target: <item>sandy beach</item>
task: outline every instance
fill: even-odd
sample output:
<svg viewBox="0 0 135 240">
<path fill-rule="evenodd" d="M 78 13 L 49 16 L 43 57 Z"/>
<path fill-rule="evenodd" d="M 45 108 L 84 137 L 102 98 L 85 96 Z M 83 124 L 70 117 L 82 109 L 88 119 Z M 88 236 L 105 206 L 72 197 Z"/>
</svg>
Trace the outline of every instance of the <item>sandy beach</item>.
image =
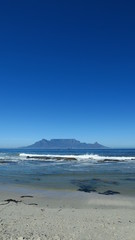
<svg viewBox="0 0 135 240">
<path fill-rule="evenodd" d="M 32 190 L 28 192 L 23 190 L 21 192 L 18 187 L 16 192 L 11 189 L 8 191 L 1 189 L 0 200 L 0 240 L 10 240 L 8 239 L 17 240 L 27 239 L 34 240 L 102 240 L 106 239 L 115 240 L 134 240 L 135 232 L 135 210 L 134 199 L 133 197 L 117 196 L 104 196 L 94 193 L 68 192 L 68 191 L 56 193 L 52 191 L 45 192 L 45 194 L 36 193 Z"/>
</svg>

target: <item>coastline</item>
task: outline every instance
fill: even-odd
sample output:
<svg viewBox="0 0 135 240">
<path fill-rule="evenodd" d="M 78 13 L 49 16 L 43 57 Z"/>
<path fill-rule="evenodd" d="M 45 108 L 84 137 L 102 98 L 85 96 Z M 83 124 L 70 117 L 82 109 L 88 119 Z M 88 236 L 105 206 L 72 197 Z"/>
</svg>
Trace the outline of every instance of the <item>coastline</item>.
<svg viewBox="0 0 135 240">
<path fill-rule="evenodd" d="M 135 180 L 135 167 L 133 158 L 135 158 L 135 149 L 131 152 L 124 150 L 116 150 L 118 151 L 107 150 L 106 155 L 104 151 L 86 153 L 82 151 L 78 151 L 78 156 L 76 161 L 68 161 L 64 160 L 58 161 L 53 159 L 40 161 L 39 159 L 35 159 L 31 160 L 20 156 L 20 152 L 14 150 L 1 152 L 0 177 L 0 240 L 92 240 L 102 240 L 106 239 L 115 240 L 133 240 L 135 235 L 135 206 L 134 202 L 135 192 L 134 184 Z M 52 158 L 54 153 L 48 153 L 42 152 L 42 154 L 51 154 Z M 120 160 L 112 163 L 112 158 Z M 33 154 L 40 154 L 36 150 Z M 72 152 L 68 152 L 68 156 L 71 156 Z M 67 152 L 61 152 L 66 156 Z M 62 154 L 59 151 L 55 154 Z"/>
<path fill-rule="evenodd" d="M 49 190 L 43 192 L 37 191 L 27 188 L 13 187 L 9 186 L 9 188 L 4 186 L 3 188 L 0 188 L 0 231 L 1 233 L 0 240 L 7 240 L 11 239 L 18 240 L 26 239 L 35 240 L 85 240 L 101 240 L 105 239 L 120 240 L 133 240 L 135 233 L 135 212 L 134 197 L 123 196 L 119 195 L 108 196 L 100 195 L 96 193 L 90 193 L 66 191 L 57 191 Z M 18 202 L 11 201 L 13 200 L 18 201 Z"/>
</svg>

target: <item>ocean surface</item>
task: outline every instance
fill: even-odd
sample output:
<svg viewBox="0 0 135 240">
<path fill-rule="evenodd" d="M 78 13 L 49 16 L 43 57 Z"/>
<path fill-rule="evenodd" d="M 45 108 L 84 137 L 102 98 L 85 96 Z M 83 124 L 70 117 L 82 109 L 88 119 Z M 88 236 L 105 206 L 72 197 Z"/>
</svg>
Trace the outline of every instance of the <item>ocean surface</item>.
<svg viewBox="0 0 135 240">
<path fill-rule="evenodd" d="M 131 196 L 135 196 L 135 149 L 115 149 L 93 150 L 44 150 L 22 149 L 0 149 L 0 186 L 6 187 L 13 186 L 24 186 L 28 188 L 39 189 L 42 191 L 51 190 L 59 190 L 80 191 L 89 193 L 94 192 L 98 194 L 112 195 L 113 194 L 119 194 Z"/>
</svg>

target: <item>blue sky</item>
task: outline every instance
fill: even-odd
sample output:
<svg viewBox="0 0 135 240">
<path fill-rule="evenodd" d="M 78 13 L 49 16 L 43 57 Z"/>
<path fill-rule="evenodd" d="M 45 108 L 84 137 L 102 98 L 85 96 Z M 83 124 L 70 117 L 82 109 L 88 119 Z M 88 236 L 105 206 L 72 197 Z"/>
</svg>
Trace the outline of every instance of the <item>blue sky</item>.
<svg viewBox="0 0 135 240">
<path fill-rule="evenodd" d="M 6 1 L 1 4 L 0 15 L 0 124 L 0 147 L 14 147 L 30 144 L 42 138 L 50 139 L 53 138 L 74 138 L 91 143 L 97 141 L 107 146 L 114 147 L 135 147 L 135 43 L 135 16 L 134 11 L 135 5 L 134 1 L 78 1 L 41 1 L 37 0 L 17 1 Z"/>
</svg>

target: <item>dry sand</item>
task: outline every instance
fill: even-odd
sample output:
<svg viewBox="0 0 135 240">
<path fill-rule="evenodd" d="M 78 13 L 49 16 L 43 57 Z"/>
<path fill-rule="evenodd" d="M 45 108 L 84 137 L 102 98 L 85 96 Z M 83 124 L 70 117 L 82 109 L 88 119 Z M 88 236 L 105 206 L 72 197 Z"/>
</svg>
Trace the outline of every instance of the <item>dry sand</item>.
<svg viewBox="0 0 135 240">
<path fill-rule="evenodd" d="M 79 193 L 72 193 L 65 192 L 62 198 L 62 194 L 56 194 L 56 198 L 52 193 L 45 195 L 36 194 L 31 197 L 27 197 L 21 198 L 20 193 L 1 191 L 0 194 L 0 240 L 24 240 L 22 239 L 35 240 L 109 240 L 135 240 L 135 205 L 134 198 L 129 198 L 121 196 L 102 196 L 97 194 Z M 17 203 L 10 201 L 12 199 L 22 201 Z M 8 201 L 4 200 L 11 199 Z M 29 194 L 24 195 L 28 196 Z"/>
</svg>

